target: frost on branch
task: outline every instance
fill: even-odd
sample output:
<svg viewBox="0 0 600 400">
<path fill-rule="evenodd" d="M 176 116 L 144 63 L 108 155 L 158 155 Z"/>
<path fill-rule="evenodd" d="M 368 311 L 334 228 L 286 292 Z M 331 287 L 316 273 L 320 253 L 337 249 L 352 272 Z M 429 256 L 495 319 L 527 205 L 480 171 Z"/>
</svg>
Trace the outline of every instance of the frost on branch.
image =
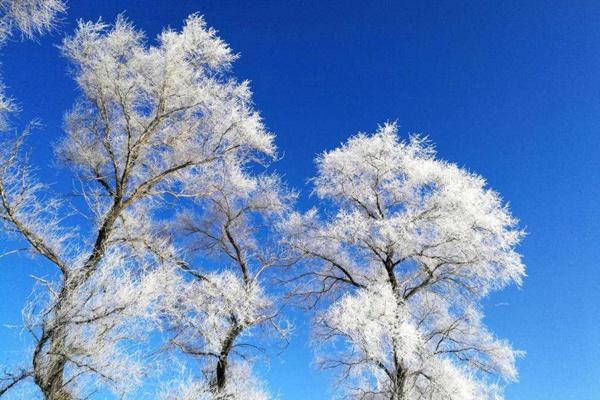
<svg viewBox="0 0 600 400">
<path fill-rule="evenodd" d="M 59 0 L 0 0 L 0 42 L 2 42 L 11 32 L 15 30 L 21 33 L 27 38 L 31 38 L 36 35 L 40 35 L 53 28 L 58 14 L 63 13 L 66 9 L 65 1 Z"/>
<path fill-rule="evenodd" d="M 0 132 L 5 131 L 8 127 L 6 115 L 11 112 L 14 112 L 16 108 L 13 101 L 7 96 L 6 97 L 4 84 L 0 80 Z"/>
<path fill-rule="evenodd" d="M 121 249 L 113 248 L 106 254 L 94 275 L 68 293 L 57 288 L 42 293 L 35 303 L 31 303 L 26 311 L 25 318 L 28 329 L 42 338 L 50 333 L 62 335 L 51 344 L 36 347 L 36 369 L 51 368 L 58 352 L 67 361 L 63 375 L 64 387 L 69 393 L 83 395 L 104 388 L 109 388 L 116 393 L 128 393 L 139 385 L 146 372 L 147 362 L 143 357 L 143 350 L 149 333 L 156 329 L 158 323 L 155 311 L 160 301 L 160 295 L 169 282 L 176 279 L 172 269 L 163 268 L 159 269 L 144 265 Z M 42 311 L 35 309 L 43 304 L 47 305 Z"/>
<path fill-rule="evenodd" d="M 297 294 L 325 303 L 326 307 L 317 314 L 315 334 L 320 344 L 320 361 L 323 367 L 338 369 L 346 385 L 343 394 L 359 399 L 498 399 L 502 392 L 496 382 L 516 380 L 515 358 L 519 355 L 508 343 L 495 337 L 482 323 L 480 300 L 494 290 L 500 289 L 512 283 L 520 284 L 524 273 L 524 267 L 515 248 L 524 235 L 497 193 L 487 188 L 483 178 L 436 158 L 433 148 L 422 138 L 414 137 L 405 142 L 398 139 L 396 125 L 386 124 L 373 135 L 359 134 L 337 149 L 324 153 L 317 159 L 318 174 L 314 181 L 316 196 L 332 205 L 327 209 L 331 217 L 321 218 L 316 208 L 304 214 L 293 214 L 284 225 L 284 241 L 306 258 L 305 269 L 296 281 Z"/>
<path fill-rule="evenodd" d="M 227 380 L 236 384 L 229 385 L 217 395 L 215 395 L 214 388 L 206 382 L 199 382 L 192 378 L 174 384 L 168 385 L 160 397 L 160 400 L 214 400 L 218 399 L 237 400 L 268 400 L 272 398 L 257 378 L 252 375 L 251 367 L 246 362 L 240 362 L 229 368 Z"/>
<path fill-rule="evenodd" d="M 4 151 L 0 156 L 0 218 L 2 230 L 7 239 L 23 238 L 33 251 L 48 259 L 62 271 L 66 270 L 67 266 L 60 259 L 70 257 L 75 232 L 69 232 L 63 225 L 64 220 L 69 214 L 66 203 L 53 194 L 48 186 L 37 181 L 29 164 L 27 154 L 23 146 L 29 130 L 24 133 L 16 136 L 6 133 L 0 140 L 0 145 Z M 28 250 L 23 247 L 17 251 Z"/>
<path fill-rule="evenodd" d="M 274 156 L 273 135 L 266 130 L 252 104 L 248 82 L 237 82 L 228 72 L 236 56 L 199 15 L 188 17 L 181 31 L 164 30 L 153 47 L 147 44 L 142 33 L 121 17 L 112 26 L 102 23 L 81 22 L 73 36 L 66 38 L 61 49 L 72 64 L 72 71 L 82 94 L 65 120 L 66 136 L 56 147 L 57 157 L 72 170 L 82 201 L 67 205 L 49 200 L 48 189 L 34 180 L 27 159 L 21 156 L 21 137 L 3 147 L 0 187 L 0 211 L 5 229 L 21 237 L 31 251 L 57 267 L 56 276 L 38 279 L 41 291 L 26 311 L 26 326 L 34 339 L 31 367 L 22 378 L 35 382 L 45 400 L 69 400 L 85 397 L 97 390 L 110 389 L 122 397 L 135 388 L 152 368 L 144 343 L 169 320 L 165 314 L 174 310 L 177 283 L 190 284 L 190 294 L 207 301 L 221 301 L 228 288 L 204 293 L 181 276 L 202 276 L 184 262 L 176 233 L 171 230 L 174 203 L 189 216 L 200 210 L 219 184 L 218 177 L 242 177 L 249 161 L 262 161 Z M 267 255 L 257 269 L 251 270 L 255 279 L 238 284 L 246 315 L 238 315 L 240 324 L 256 324 L 276 317 L 261 310 L 271 307 L 258 282 L 259 272 L 272 265 Z M 82 225 L 57 217 L 65 206 L 75 209 L 89 221 Z M 215 283 L 236 284 L 232 275 L 214 277 Z M 272 205 L 268 197 L 256 196 L 258 206 Z M 247 180 L 230 179 L 235 186 Z"/>
</svg>

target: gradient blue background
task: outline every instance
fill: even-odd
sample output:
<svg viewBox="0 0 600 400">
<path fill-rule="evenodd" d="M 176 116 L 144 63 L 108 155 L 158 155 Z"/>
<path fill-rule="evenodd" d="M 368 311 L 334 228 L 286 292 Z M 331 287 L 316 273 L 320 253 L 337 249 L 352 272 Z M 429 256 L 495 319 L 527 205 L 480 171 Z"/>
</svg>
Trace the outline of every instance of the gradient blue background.
<svg viewBox="0 0 600 400">
<path fill-rule="evenodd" d="M 63 34 L 72 32 L 76 18 L 112 20 L 122 11 L 152 38 L 165 26 L 178 28 L 187 14 L 198 11 L 242 57 L 233 70 L 238 77 L 251 80 L 256 103 L 270 129 L 277 133 L 277 143 L 284 158 L 277 166 L 290 184 L 302 190 L 301 208 L 313 204 L 305 180 L 314 173 L 313 158 L 318 152 L 335 147 L 356 131 L 373 131 L 378 123 L 397 119 L 402 133 L 421 132 L 428 134 L 443 157 L 484 175 L 492 187 L 502 194 L 529 233 L 521 248 L 529 273 L 522 289 L 513 288 L 494 295 L 486 303 L 486 321 L 494 331 L 528 353 L 518 364 L 521 382 L 507 387 L 508 400 L 600 400 L 600 125 L 600 1 L 455 1 L 451 2 L 353 1 L 113 1 L 73 0 L 59 31 L 36 42 L 11 42 L 1 50 L 2 74 L 12 96 L 21 104 L 20 123 L 38 117 L 46 124 L 30 141 L 42 177 L 67 191 L 73 184 L 51 165 L 50 144 L 60 137 L 62 114 L 72 105 L 76 90 L 56 46 Z M 296 312 L 297 333 L 288 349 L 261 371 L 272 389 L 284 399 L 328 399 L 330 379 L 311 367 L 306 321 Z M 32 287 L 31 273 L 39 273 L 41 266 L 1 262 L 0 267 L 0 363 L 21 357 L 25 334 L 1 324 L 20 324 L 20 309 Z"/>
</svg>

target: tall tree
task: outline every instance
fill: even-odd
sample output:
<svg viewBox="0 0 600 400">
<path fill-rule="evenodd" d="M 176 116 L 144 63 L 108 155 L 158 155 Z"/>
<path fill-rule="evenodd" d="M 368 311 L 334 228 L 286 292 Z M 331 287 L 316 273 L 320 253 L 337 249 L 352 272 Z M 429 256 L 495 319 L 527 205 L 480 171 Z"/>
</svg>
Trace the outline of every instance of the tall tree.
<svg viewBox="0 0 600 400">
<path fill-rule="evenodd" d="M 163 303 L 160 298 L 175 276 L 173 267 L 179 267 L 176 248 L 163 231 L 162 219 L 170 213 L 172 199 L 193 183 L 201 186 L 207 170 L 240 164 L 248 158 L 274 154 L 273 135 L 266 131 L 257 112 L 253 110 L 248 82 L 236 82 L 227 71 L 236 56 L 199 15 L 192 15 L 186 21 L 181 31 L 165 30 L 158 36 L 156 45 L 149 46 L 142 33 L 121 17 L 111 26 L 98 22 L 81 22 L 75 34 L 64 41 L 62 51 L 72 64 L 75 79 L 81 91 L 81 97 L 66 117 L 66 137 L 56 146 L 57 157 L 68 166 L 81 184 L 82 201 L 69 204 L 53 199 L 48 187 L 35 182 L 22 149 L 23 138 L 19 136 L 9 145 L 4 145 L 0 171 L 0 213 L 5 229 L 19 234 L 34 252 L 56 267 L 56 279 L 44 282 L 45 303 L 41 309 L 38 301 L 29 314 L 28 327 L 35 339 L 31 370 L 27 372 L 47 400 L 69 400 L 80 397 L 100 384 L 121 392 L 138 382 L 143 372 L 132 349 L 157 318 Z M 67 206 L 89 217 L 91 225 L 74 226 L 76 219 L 65 219 L 62 214 Z"/>
<path fill-rule="evenodd" d="M 284 240 L 309 260 L 305 271 L 298 278 L 298 293 L 327 304 L 315 317 L 315 335 L 320 344 L 320 362 L 323 367 L 338 369 L 345 384 L 339 394 L 358 399 L 419 400 L 456 400 L 497 399 L 501 397 L 500 378 L 510 382 L 516 379 L 515 359 L 519 354 L 505 341 L 496 338 L 482 323 L 481 298 L 512 283 L 520 284 L 525 271 L 515 247 L 524 235 L 497 193 L 487 188 L 483 178 L 435 157 L 435 152 L 425 139 L 413 137 L 408 141 L 399 141 L 395 124 L 385 124 L 373 135 L 357 134 L 339 148 L 322 154 L 317 159 L 318 174 L 313 180 L 316 195 L 328 204 L 323 206 L 323 219 L 315 208 L 303 215 L 295 214 L 286 222 Z"/>
</svg>

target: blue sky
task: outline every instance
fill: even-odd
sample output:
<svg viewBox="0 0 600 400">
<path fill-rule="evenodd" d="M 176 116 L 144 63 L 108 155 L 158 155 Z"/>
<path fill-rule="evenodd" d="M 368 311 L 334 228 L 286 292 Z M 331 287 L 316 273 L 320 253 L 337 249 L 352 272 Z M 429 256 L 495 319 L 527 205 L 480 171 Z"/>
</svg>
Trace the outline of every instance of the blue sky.
<svg viewBox="0 0 600 400">
<path fill-rule="evenodd" d="M 486 303 L 486 320 L 494 331 L 528 353 L 518 364 L 521 382 L 507 387 L 508 400 L 600 400 L 600 97 L 600 2 L 464 1 L 442 2 L 406 1 L 160 1 L 72 0 L 60 31 L 34 42 L 11 42 L 1 50 L 2 74 L 11 94 L 21 105 L 20 122 L 39 117 L 45 125 L 30 141 L 42 178 L 66 187 L 71 185 L 51 164 L 50 144 L 61 136 L 62 114 L 72 105 L 76 90 L 56 46 L 63 33 L 71 33 L 77 18 L 112 20 L 121 11 L 152 38 L 165 26 L 179 27 L 187 14 L 199 11 L 241 57 L 233 70 L 238 77 L 251 80 L 256 102 L 269 128 L 275 132 L 283 159 L 277 166 L 289 183 L 302 191 L 301 208 L 312 205 L 306 179 L 314 173 L 313 158 L 318 152 L 335 147 L 356 131 L 373 131 L 379 123 L 396 119 L 402 133 L 425 132 L 437 146 L 440 156 L 485 176 L 493 188 L 502 194 L 529 234 L 520 248 L 528 268 L 523 287 L 494 294 Z M 328 378 L 311 367 L 311 355 L 307 345 L 306 321 L 297 316 L 298 331 L 290 347 L 262 371 L 271 388 L 285 399 L 328 399 Z M 29 274 L 40 271 L 29 260 L 20 264 L 0 263 L 0 360 L 18 357 L 23 345 L 19 331 L 1 326 L 20 322 L 20 309 L 33 285 Z"/>
</svg>

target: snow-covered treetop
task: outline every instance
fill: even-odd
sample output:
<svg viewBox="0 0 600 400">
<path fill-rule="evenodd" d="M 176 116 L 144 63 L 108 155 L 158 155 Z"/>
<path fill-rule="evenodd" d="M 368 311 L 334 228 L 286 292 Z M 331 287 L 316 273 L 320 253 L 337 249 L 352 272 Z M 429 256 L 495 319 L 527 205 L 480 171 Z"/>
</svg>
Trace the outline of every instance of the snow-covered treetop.
<svg viewBox="0 0 600 400">
<path fill-rule="evenodd" d="M 524 273 L 524 267 L 515 248 L 524 234 L 517 226 L 517 221 L 510 213 L 498 194 L 487 187 L 484 179 L 453 164 L 436 159 L 434 149 L 422 138 L 415 136 L 408 141 L 399 141 L 396 124 L 385 124 L 373 135 L 359 134 L 337 149 L 321 154 L 317 160 L 318 174 L 314 181 L 314 191 L 319 198 L 330 201 L 337 211 L 334 217 L 321 223 L 315 209 L 302 216 L 297 214 L 290 219 L 289 228 L 296 239 L 293 245 L 306 252 L 328 256 L 346 269 L 350 276 L 340 276 L 344 279 L 356 278 L 356 284 L 365 285 L 378 275 L 379 262 L 387 258 L 403 275 L 402 294 L 408 297 L 420 290 L 429 272 L 435 272 L 426 285 L 442 285 L 478 297 L 486 295 L 490 289 L 500 288 L 511 282 L 520 283 Z M 307 226 L 311 236 L 294 235 L 294 231 L 305 232 Z M 458 272 L 452 280 L 445 279 Z"/>
<path fill-rule="evenodd" d="M 186 21 L 181 31 L 165 30 L 159 35 L 156 46 L 149 46 L 141 33 L 121 16 L 112 27 L 102 22 L 81 22 L 75 35 L 63 41 L 63 53 L 73 62 L 75 78 L 84 95 L 66 119 L 68 135 L 58 148 L 59 155 L 83 173 L 84 178 L 98 181 L 107 191 L 127 197 L 149 192 L 162 181 L 164 190 L 174 190 L 173 184 L 179 181 L 178 174 L 186 173 L 186 181 L 208 162 L 227 162 L 234 165 L 243 157 L 262 155 L 273 156 L 275 152 L 272 134 L 266 130 L 258 113 L 252 108 L 251 93 L 247 82 L 238 83 L 226 74 L 236 56 L 199 15 L 192 15 Z"/>
</svg>

